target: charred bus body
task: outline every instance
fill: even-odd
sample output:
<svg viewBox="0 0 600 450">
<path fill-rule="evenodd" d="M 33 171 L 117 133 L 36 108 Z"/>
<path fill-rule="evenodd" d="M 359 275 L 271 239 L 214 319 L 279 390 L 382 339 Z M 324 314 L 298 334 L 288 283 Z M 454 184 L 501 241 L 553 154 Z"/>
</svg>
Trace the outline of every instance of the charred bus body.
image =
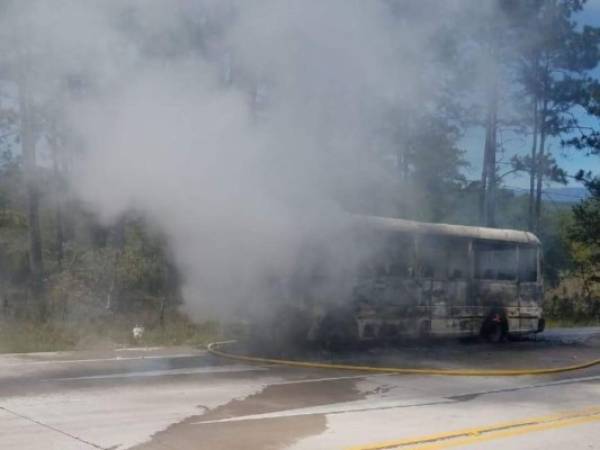
<svg viewBox="0 0 600 450">
<path fill-rule="evenodd" d="M 497 341 L 510 334 L 540 332 L 544 326 L 541 306 L 543 290 L 541 272 L 541 248 L 538 238 L 529 232 L 442 224 L 433 224 L 378 217 L 366 217 L 362 219 L 366 233 L 374 234 L 379 247 L 371 257 L 372 266 L 365 271 L 359 270 L 355 293 L 357 333 L 360 339 L 388 338 L 404 334 L 416 336 L 462 336 L 482 334 L 487 339 Z"/>
<path fill-rule="evenodd" d="M 349 239 L 337 243 L 338 248 L 343 246 L 344 276 L 325 274 L 322 268 L 313 271 L 316 275 L 303 277 L 295 286 L 305 286 L 303 295 L 291 294 L 294 306 L 278 317 L 276 328 L 314 342 L 327 345 L 351 344 L 357 342 L 445 336 L 461 337 L 479 335 L 492 342 L 501 341 L 510 334 L 525 334 L 543 331 L 544 325 L 541 305 L 543 294 L 540 241 L 535 235 L 523 231 L 419 222 L 372 216 L 351 216 L 352 225 L 343 232 Z M 336 293 L 331 292 L 331 284 L 347 286 Z M 336 267 L 335 258 L 325 265 Z"/>
</svg>

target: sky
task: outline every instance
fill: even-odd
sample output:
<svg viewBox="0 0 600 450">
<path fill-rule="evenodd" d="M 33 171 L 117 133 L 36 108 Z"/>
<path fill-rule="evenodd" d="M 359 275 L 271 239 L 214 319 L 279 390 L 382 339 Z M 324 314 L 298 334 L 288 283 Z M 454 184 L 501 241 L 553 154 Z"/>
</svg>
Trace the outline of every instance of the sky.
<svg viewBox="0 0 600 450">
<path fill-rule="evenodd" d="M 558 140 L 549 142 L 549 149 L 555 157 L 560 166 L 571 175 L 581 169 L 590 170 L 596 174 L 600 174 L 600 156 L 586 156 L 585 152 L 568 148 L 562 149 Z M 467 134 L 463 139 L 462 147 L 466 152 L 465 156 L 470 165 L 465 174 L 469 180 L 479 179 L 481 171 L 484 136 L 482 129 Z M 529 151 L 531 144 L 530 137 L 521 138 L 505 135 L 505 146 L 507 150 L 504 155 L 497 155 L 500 167 L 500 176 L 511 168 L 508 164 L 512 155 L 516 153 L 522 154 Z M 581 23 L 600 27 L 600 0 L 588 0 L 583 12 L 576 19 Z M 528 187 L 529 181 L 527 174 L 518 175 L 505 177 L 504 182 L 506 186 L 518 189 L 524 189 Z M 588 117 L 580 112 L 580 119 L 582 124 L 596 127 L 600 127 L 600 120 Z M 570 187 L 577 187 L 582 185 L 571 179 L 568 185 Z M 594 72 L 596 76 L 600 78 L 600 66 Z"/>
</svg>

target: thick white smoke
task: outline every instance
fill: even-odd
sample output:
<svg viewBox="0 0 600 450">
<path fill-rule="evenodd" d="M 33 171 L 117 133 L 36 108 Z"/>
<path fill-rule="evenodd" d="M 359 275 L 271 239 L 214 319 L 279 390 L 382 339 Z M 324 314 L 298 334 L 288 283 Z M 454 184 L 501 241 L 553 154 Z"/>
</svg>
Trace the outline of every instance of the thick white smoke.
<svg viewBox="0 0 600 450">
<path fill-rule="evenodd" d="M 444 19 L 409 20 L 392 16 L 388 2 L 343 0 L 311 1 L 93 1 L 60 0 L 16 3 L 12 10 L 21 27 L 21 36 L 37 69 L 35 82 L 56 96 L 66 76 L 82 80 L 81 95 L 64 94 L 60 105 L 71 131 L 79 137 L 83 154 L 74 172 L 73 191 L 108 224 L 130 208 L 139 211 L 166 234 L 185 283 L 184 293 L 187 310 L 198 315 L 225 312 L 259 294 L 265 278 L 293 271 L 299 253 L 316 234 L 321 238 L 331 232 L 343 215 L 339 200 L 357 197 L 385 173 L 369 157 L 377 148 L 383 114 L 400 103 L 405 109 L 425 102 L 438 74 L 422 71 L 428 46 Z M 444 12 L 454 15 L 456 3 L 448 2 Z"/>
<path fill-rule="evenodd" d="M 396 43 L 380 5 L 354 2 L 303 3 L 265 2 L 235 4 L 225 12 L 222 35 L 212 39 L 209 53 L 178 56 L 168 61 L 137 57 L 111 87 L 74 108 L 71 119 L 84 139 L 86 157 L 75 181 L 79 194 L 110 220 L 131 207 L 143 212 L 166 233 L 185 282 L 184 295 L 189 312 L 203 314 L 226 311 L 260 295 L 266 278 L 293 272 L 299 254 L 316 233 L 323 234 L 342 211 L 334 199 L 341 194 L 351 195 L 368 176 L 377 176 L 365 169 L 375 113 L 398 95 Z M 151 11 L 149 30 L 177 30 L 185 16 L 159 15 Z M 212 5 L 205 5 L 206 20 L 214 19 Z"/>
</svg>

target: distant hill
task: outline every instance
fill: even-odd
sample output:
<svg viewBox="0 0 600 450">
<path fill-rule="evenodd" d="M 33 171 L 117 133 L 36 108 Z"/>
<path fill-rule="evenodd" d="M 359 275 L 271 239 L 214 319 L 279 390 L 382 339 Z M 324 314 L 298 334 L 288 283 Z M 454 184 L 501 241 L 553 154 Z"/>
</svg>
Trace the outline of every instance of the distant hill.
<svg viewBox="0 0 600 450">
<path fill-rule="evenodd" d="M 576 203 L 587 198 L 589 196 L 589 192 L 583 187 L 556 187 L 552 188 L 548 188 L 544 189 L 545 199 L 561 203 Z"/>
<path fill-rule="evenodd" d="M 583 187 L 553 187 L 551 188 L 545 188 L 543 200 L 558 203 L 569 204 L 576 203 L 588 197 L 590 193 Z M 528 190 L 524 188 L 512 188 L 513 192 L 517 195 L 528 195 Z"/>
</svg>

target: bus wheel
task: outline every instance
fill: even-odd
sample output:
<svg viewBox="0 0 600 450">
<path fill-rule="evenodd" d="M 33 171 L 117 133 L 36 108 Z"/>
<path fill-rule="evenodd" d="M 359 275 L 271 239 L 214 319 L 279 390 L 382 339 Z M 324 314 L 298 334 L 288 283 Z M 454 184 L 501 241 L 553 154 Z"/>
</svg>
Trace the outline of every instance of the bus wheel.
<svg viewBox="0 0 600 450">
<path fill-rule="evenodd" d="M 334 314 L 329 314 L 324 317 L 319 327 L 318 338 L 318 342 L 320 346 L 327 350 L 336 352 L 351 348 L 357 345 L 359 340 L 358 333 L 358 326 L 352 314 L 345 312 Z"/>
<path fill-rule="evenodd" d="M 495 313 L 486 319 L 483 324 L 481 330 L 481 335 L 487 342 L 496 344 L 502 342 L 507 338 L 508 334 L 508 324 L 506 318 L 501 316 L 500 314 Z"/>
<path fill-rule="evenodd" d="M 546 323 L 544 318 L 540 318 L 538 322 L 538 327 L 536 331 L 536 333 L 540 333 L 544 331 Z"/>
<path fill-rule="evenodd" d="M 296 353 L 303 350 L 307 345 L 307 340 L 310 323 L 308 315 L 303 311 L 297 308 L 289 307 L 282 307 L 268 322 L 258 325 L 256 332 L 260 338 L 257 342 L 259 350 L 268 352 L 273 355 L 284 356 Z"/>
</svg>

